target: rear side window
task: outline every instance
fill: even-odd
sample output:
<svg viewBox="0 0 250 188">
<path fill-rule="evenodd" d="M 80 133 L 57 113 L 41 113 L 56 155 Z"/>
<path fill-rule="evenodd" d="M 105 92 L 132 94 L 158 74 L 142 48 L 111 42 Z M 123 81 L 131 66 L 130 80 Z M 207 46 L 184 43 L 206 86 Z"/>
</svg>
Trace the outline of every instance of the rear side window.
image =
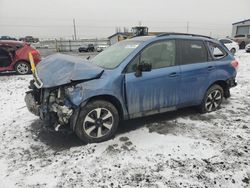
<svg viewBox="0 0 250 188">
<path fill-rule="evenodd" d="M 204 41 L 194 40 L 181 40 L 180 43 L 180 57 L 181 55 L 180 61 L 181 59 L 181 64 L 190 64 L 203 62 L 207 62 L 208 60 L 208 55 L 207 50 L 203 42 Z"/>
<path fill-rule="evenodd" d="M 221 59 L 226 56 L 226 52 L 217 44 L 211 42 L 207 42 L 208 46 L 208 47 L 213 58 L 214 59 Z"/>
</svg>

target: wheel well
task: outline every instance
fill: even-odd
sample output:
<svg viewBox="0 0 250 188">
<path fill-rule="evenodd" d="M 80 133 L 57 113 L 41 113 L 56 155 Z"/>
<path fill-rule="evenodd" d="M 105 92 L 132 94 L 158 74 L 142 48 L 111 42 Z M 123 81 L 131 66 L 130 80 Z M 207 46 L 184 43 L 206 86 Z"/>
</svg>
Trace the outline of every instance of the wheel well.
<svg viewBox="0 0 250 188">
<path fill-rule="evenodd" d="M 229 87 L 228 86 L 226 82 L 227 81 L 220 80 L 218 81 L 217 81 L 210 85 L 210 87 L 208 89 L 212 86 L 216 84 L 217 85 L 221 86 L 223 90 L 224 96 L 226 98 L 230 97 Z"/>
<path fill-rule="evenodd" d="M 108 102 L 109 102 L 115 106 L 118 111 L 120 118 L 123 119 L 123 109 L 121 104 L 119 100 L 115 97 L 111 95 L 101 95 L 99 96 L 95 96 L 89 99 L 88 98 L 88 103 L 95 100 L 104 100 Z"/>
<path fill-rule="evenodd" d="M 24 62 L 28 63 L 29 67 L 30 65 L 29 61 L 21 59 L 21 60 L 16 61 L 15 66 L 16 68 L 16 65 L 20 62 Z"/>
</svg>

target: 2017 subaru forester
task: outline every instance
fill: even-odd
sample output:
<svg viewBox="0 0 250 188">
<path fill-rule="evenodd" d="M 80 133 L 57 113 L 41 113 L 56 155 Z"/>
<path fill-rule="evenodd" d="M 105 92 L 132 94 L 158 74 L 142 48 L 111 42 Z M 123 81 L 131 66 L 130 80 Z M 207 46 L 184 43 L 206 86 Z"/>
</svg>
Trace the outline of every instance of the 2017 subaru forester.
<svg viewBox="0 0 250 188">
<path fill-rule="evenodd" d="M 104 141 L 113 137 L 121 120 L 147 116 L 148 115 L 169 111 L 188 106 L 199 106 L 201 112 L 210 112 L 219 108 L 221 104 L 223 97 L 228 98 L 230 95 L 229 89 L 236 85 L 235 79 L 238 63 L 226 47 L 216 40 L 211 38 L 199 35 L 171 33 L 168 33 L 157 36 L 152 36 L 138 37 L 120 42 L 110 47 L 89 61 L 84 60 L 80 58 L 57 54 L 44 59 L 41 63 L 37 65 L 37 70 L 35 78 L 31 83 L 31 90 L 27 92 L 25 99 L 28 109 L 42 119 L 50 122 L 57 128 L 61 125 L 67 125 L 77 134 L 80 139 L 86 142 L 99 142 Z"/>
</svg>

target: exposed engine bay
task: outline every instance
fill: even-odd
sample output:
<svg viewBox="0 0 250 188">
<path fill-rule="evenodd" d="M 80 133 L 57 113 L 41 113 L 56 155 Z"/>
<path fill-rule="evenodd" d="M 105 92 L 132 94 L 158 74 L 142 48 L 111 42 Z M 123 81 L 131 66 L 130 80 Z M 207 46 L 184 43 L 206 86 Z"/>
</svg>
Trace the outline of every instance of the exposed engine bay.
<svg viewBox="0 0 250 188">
<path fill-rule="evenodd" d="M 25 101 L 29 110 L 29 111 L 38 116 L 43 120 L 57 128 L 60 127 L 57 125 L 65 125 L 69 124 L 70 118 L 72 116 L 73 112 L 73 105 L 67 97 L 66 98 L 65 91 L 65 87 L 67 86 L 60 86 L 52 88 L 46 88 L 36 89 L 38 88 L 34 85 L 34 81 L 33 79 L 30 83 L 30 87 L 28 88 L 32 89 L 26 93 Z"/>
</svg>

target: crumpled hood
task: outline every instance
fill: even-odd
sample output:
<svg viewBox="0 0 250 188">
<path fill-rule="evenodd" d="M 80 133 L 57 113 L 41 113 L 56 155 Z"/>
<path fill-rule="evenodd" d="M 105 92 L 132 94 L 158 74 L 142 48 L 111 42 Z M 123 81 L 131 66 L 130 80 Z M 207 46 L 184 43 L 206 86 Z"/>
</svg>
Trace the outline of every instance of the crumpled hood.
<svg viewBox="0 0 250 188">
<path fill-rule="evenodd" d="M 44 59 L 36 66 L 37 74 L 38 78 L 42 81 L 43 85 L 42 87 L 45 88 L 53 87 L 62 85 L 70 83 L 74 81 L 77 81 L 93 79 L 100 77 L 103 71 L 103 69 L 93 64 L 86 60 L 77 57 L 61 54 L 57 54 L 49 56 L 48 57 Z"/>
</svg>

